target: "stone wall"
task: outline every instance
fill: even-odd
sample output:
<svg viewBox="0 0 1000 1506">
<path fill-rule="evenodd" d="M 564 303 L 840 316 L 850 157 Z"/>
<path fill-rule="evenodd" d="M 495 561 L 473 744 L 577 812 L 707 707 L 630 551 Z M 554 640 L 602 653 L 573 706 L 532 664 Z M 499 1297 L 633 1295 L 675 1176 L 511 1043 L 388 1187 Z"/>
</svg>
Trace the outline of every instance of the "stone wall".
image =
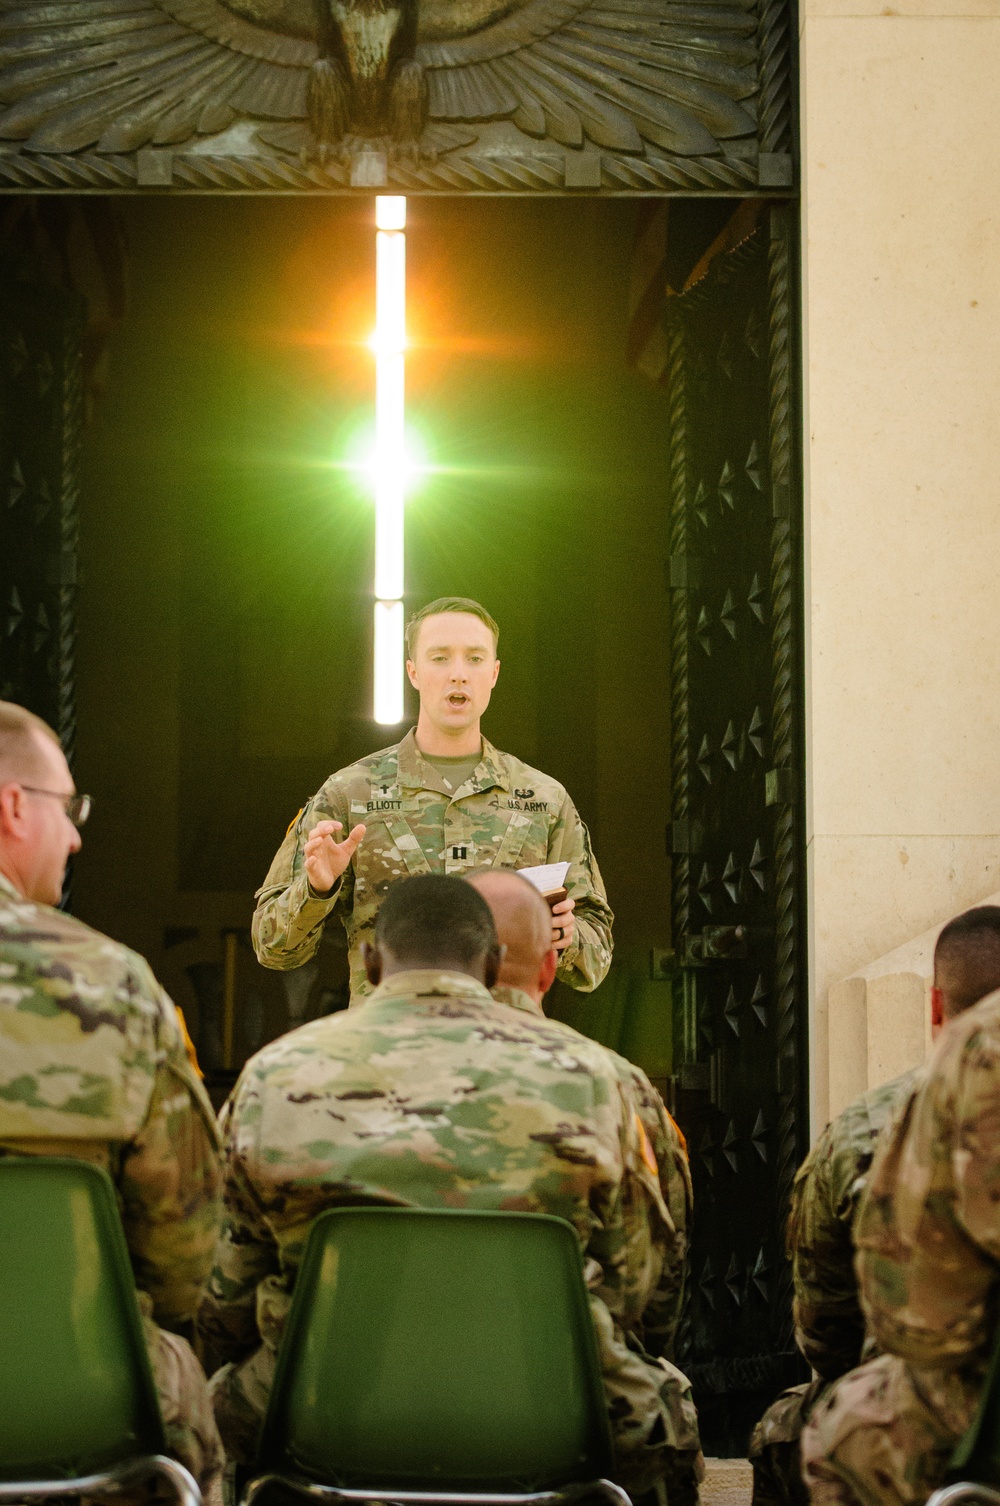
<svg viewBox="0 0 1000 1506">
<path fill-rule="evenodd" d="M 1000 277 L 995 80 L 1000 74 L 1000 5 L 991 0 L 806 0 L 801 24 L 804 215 L 806 578 L 812 1039 L 815 1122 L 826 1122 L 831 1071 L 826 1002 L 831 983 L 995 890 L 1000 869 L 1000 700 L 996 693 L 999 648 L 993 613 L 1000 530 L 1000 365 L 996 353 Z"/>
</svg>

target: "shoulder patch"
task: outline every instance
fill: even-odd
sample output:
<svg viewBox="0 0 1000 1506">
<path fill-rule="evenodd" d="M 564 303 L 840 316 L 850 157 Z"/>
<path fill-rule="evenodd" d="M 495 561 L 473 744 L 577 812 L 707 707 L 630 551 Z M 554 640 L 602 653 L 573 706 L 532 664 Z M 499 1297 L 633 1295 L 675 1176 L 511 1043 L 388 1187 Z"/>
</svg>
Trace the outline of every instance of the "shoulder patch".
<svg viewBox="0 0 1000 1506">
<path fill-rule="evenodd" d="M 647 1168 L 655 1177 L 659 1177 L 659 1170 L 653 1150 L 644 1126 L 637 1110 L 634 1114 L 635 1125 L 640 1139 L 641 1153 L 643 1161 Z"/>
<path fill-rule="evenodd" d="M 303 813 L 305 807 L 301 807 L 299 811 L 289 824 L 285 834 L 286 838 L 291 832 Z"/>
<path fill-rule="evenodd" d="M 689 1158 L 688 1147 L 686 1137 L 674 1117 L 665 1109 L 666 1116 L 677 1135 L 682 1152 L 687 1160 Z"/>
<path fill-rule="evenodd" d="M 175 1006 L 182 1038 L 189 1063 L 199 1078 L 203 1080 L 204 1074 L 197 1059 L 197 1052 L 187 1026 L 185 1017 L 180 1006 Z"/>
</svg>

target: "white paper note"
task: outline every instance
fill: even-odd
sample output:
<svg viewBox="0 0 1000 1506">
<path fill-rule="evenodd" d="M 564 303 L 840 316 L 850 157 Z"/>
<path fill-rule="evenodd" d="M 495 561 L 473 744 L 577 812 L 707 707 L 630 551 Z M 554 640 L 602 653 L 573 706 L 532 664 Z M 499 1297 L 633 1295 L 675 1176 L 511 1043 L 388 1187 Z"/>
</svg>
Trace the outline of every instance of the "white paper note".
<svg viewBox="0 0 1000 1506">
<path fill-rule="evenodd" d="M 569 861 L 523 868 L 516 871 L 534 885 L 543 896 L 554 893 L 563 887 L 570 864 Z"/>
</svg>

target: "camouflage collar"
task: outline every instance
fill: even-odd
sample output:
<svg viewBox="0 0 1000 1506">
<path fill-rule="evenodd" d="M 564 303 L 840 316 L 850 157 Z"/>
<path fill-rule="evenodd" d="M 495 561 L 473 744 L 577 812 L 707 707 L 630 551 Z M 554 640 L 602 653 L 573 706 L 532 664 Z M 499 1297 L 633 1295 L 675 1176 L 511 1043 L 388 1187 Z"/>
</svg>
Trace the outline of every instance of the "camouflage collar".
<svg viewBox="0 0 1000 1506">
<path fill-rule="evenodd" d="M 544 1016 L 544 1009 L 526 992 L 508 985 L 497 984 L 492 991 L 492 996 L 496 1002 L 501 1003 L 522 1011 Z"/>
<path fill-rule="evenodd" d="M 441 772 L 424 759 L 416 742 L 415 729 L 411 729 L 398 745 L 397 760 L 399 787 L 414 790 L 427 789 L 454 798 L 454 793 L 445 786 Z M 495 788 L 509 792 L 510 781 L 506 766 L 505 756 L 495 749 L 484 736 L 482 742 L 482 756 L 468 784 L 471 788 L 466 793 L 476 793 Z"/>
<path fill-rule="evenodd" d="M 25 903 L 25 898 L 10 879 L 0 871 L 0 895 L 21 903 Z"/>
<path fill-rule="evenodd" d="M 489 1005 L 495 1001 L 485 987 L 467 974 L 435 969 L 412 969 L 395 974 L 384 980 L 359 1007 L 366 1008 L 379 1002 L 401 999 L 411 1002 L 428 997 L 460 997 L 465 1000 Z"/>
</svg>

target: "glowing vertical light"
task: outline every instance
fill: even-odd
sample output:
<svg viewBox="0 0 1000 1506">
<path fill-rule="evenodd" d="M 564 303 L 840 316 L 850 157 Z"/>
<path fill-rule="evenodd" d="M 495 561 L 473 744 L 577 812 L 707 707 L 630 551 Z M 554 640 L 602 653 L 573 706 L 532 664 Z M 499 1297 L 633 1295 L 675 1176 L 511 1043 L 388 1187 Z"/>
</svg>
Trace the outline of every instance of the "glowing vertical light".
<svg viewBox="0 0 1000 1506">
<path fill-rule="evenodd" d="M 374 719 L 378 724 L 395 725 L 403 720 L 403 674 L 404 606 L 401 600 L 391 601 L 376 601 L 374 609 Z"/>
<path fill-rule="evenodd" d="M 377 196 L 376 201 L 376 327 L 372 342 L 376 367 L 376 406 L 374 470 L 375 498 L 374 718 L 380 724 L 398 724 L 404 716 L 404 508 L 406 477 L 405 438 L 406 255 L 406 197 Z"/>
</svg>

